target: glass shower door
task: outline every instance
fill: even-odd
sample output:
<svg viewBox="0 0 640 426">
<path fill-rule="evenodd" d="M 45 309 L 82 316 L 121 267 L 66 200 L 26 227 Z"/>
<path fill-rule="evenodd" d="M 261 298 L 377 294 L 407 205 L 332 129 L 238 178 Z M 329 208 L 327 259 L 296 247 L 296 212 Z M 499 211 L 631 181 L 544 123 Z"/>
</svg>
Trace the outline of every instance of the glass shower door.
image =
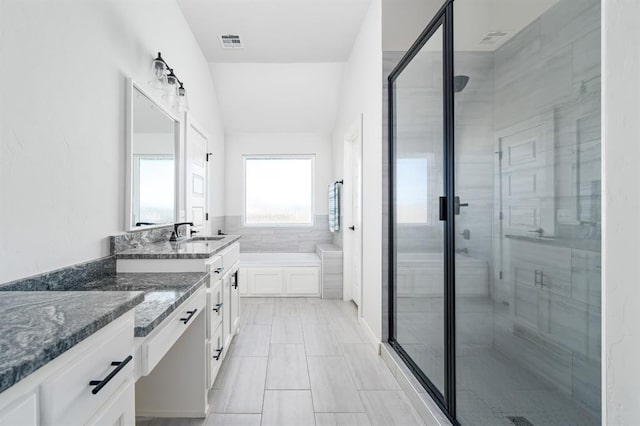
<svg viewBox="0 0 640 426">
<path fill-rule="evenodd" d="M 443 102 L 443 28 L 438 26 L 428 40 L 392 80 L 393 124 L 392 182 L 393 268 L 393 325 L 391 342 L 418 376 L 423 378 L 434 395 L 442 400 L 445 393 L 444 224 L 439 217 L 439 202 L 444 190 L 443 151 L 444 125 Z"/>
</svg>

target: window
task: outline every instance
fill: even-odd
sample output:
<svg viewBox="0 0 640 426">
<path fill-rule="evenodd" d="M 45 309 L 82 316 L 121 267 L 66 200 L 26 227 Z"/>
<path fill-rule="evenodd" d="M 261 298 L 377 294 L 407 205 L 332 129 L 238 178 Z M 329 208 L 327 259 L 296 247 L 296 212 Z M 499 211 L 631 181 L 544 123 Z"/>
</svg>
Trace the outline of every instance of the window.
<svg viewBox="0 0 640 426">
<path fill-rule="evenodd" d="M 428 184 L 429 180 L 428 169 L 428 159 L 423 157 L 417 157 L 413 158 L 401 158 L 397 159 L 396 186 L 396 219 L 398 223 L 424 224 L 429 223 L 429 213 Z"/>
<path fill-rule="evenodd" d="M 314 156 L 246 156 L 245 161 L 245 225 L 313 225 L 314 175 Z"/>
</svg>

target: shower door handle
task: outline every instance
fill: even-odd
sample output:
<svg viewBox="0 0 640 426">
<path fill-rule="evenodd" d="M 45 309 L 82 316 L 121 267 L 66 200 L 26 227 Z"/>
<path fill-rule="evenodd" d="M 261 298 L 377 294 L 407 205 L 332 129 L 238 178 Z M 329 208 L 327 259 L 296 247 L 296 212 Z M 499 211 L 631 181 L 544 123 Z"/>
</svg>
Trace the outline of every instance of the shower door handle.
<svg viewBox="0 0 640 426">
<path fill-rule="evenodd" d="M 460 213 L 460 207 L 467 207 L 470 205 L 467 203 L 460 203 L 460 197 L 456 196 L 454 199 L 454 209 L 455 215 L 459 215 Z"/>
</svg>

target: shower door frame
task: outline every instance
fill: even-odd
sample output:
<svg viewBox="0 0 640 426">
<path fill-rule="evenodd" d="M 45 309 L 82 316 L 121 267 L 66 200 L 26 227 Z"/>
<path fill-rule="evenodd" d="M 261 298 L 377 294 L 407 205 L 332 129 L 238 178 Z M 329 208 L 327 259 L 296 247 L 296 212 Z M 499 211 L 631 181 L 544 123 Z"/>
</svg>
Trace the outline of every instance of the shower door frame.
<svg viewBox="0 0 640 426">
<path fill-rule="evenodd" d="M 453 23 L 453 0 L 447 0 L 425 28 L 419 37 L 388 76 L 388 98 L 389 202 L 389 296 L 389 344 L 399 355 L 418 380 L 452 423 L 459 426 L 456 416 L 455 326 L 455 197 L 454 174 L 455 161 L 454 152 L 454 64 Z M 397 78 L 440 27 L 443 35 L 443 136 L 443 173 L 444 185 L 440 208 L 440 218 L 444 223 L 444 341 L 445 354 L 444 361 L 444 395 L 429 378 L 411 358 L 396 339 L 395 310 L 395 265 L 396 261 L 395 228 L 395 157 L 394 83 Z"/>
</svg>

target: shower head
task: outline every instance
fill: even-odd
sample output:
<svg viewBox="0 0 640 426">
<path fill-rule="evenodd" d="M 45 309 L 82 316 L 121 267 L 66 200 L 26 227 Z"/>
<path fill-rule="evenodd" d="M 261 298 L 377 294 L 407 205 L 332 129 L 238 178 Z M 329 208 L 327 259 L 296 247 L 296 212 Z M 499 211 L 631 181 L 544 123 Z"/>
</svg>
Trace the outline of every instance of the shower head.
<svg viewBox="0 0 640 426">
<path fill-rule="evenodd" d="M 464 90 L 470 78 L 469 76 L 465 75 L 457 75 L 455 76 L 454 77 L 454 87 L 455 93 L 458 93 Z"/>
</svg>

